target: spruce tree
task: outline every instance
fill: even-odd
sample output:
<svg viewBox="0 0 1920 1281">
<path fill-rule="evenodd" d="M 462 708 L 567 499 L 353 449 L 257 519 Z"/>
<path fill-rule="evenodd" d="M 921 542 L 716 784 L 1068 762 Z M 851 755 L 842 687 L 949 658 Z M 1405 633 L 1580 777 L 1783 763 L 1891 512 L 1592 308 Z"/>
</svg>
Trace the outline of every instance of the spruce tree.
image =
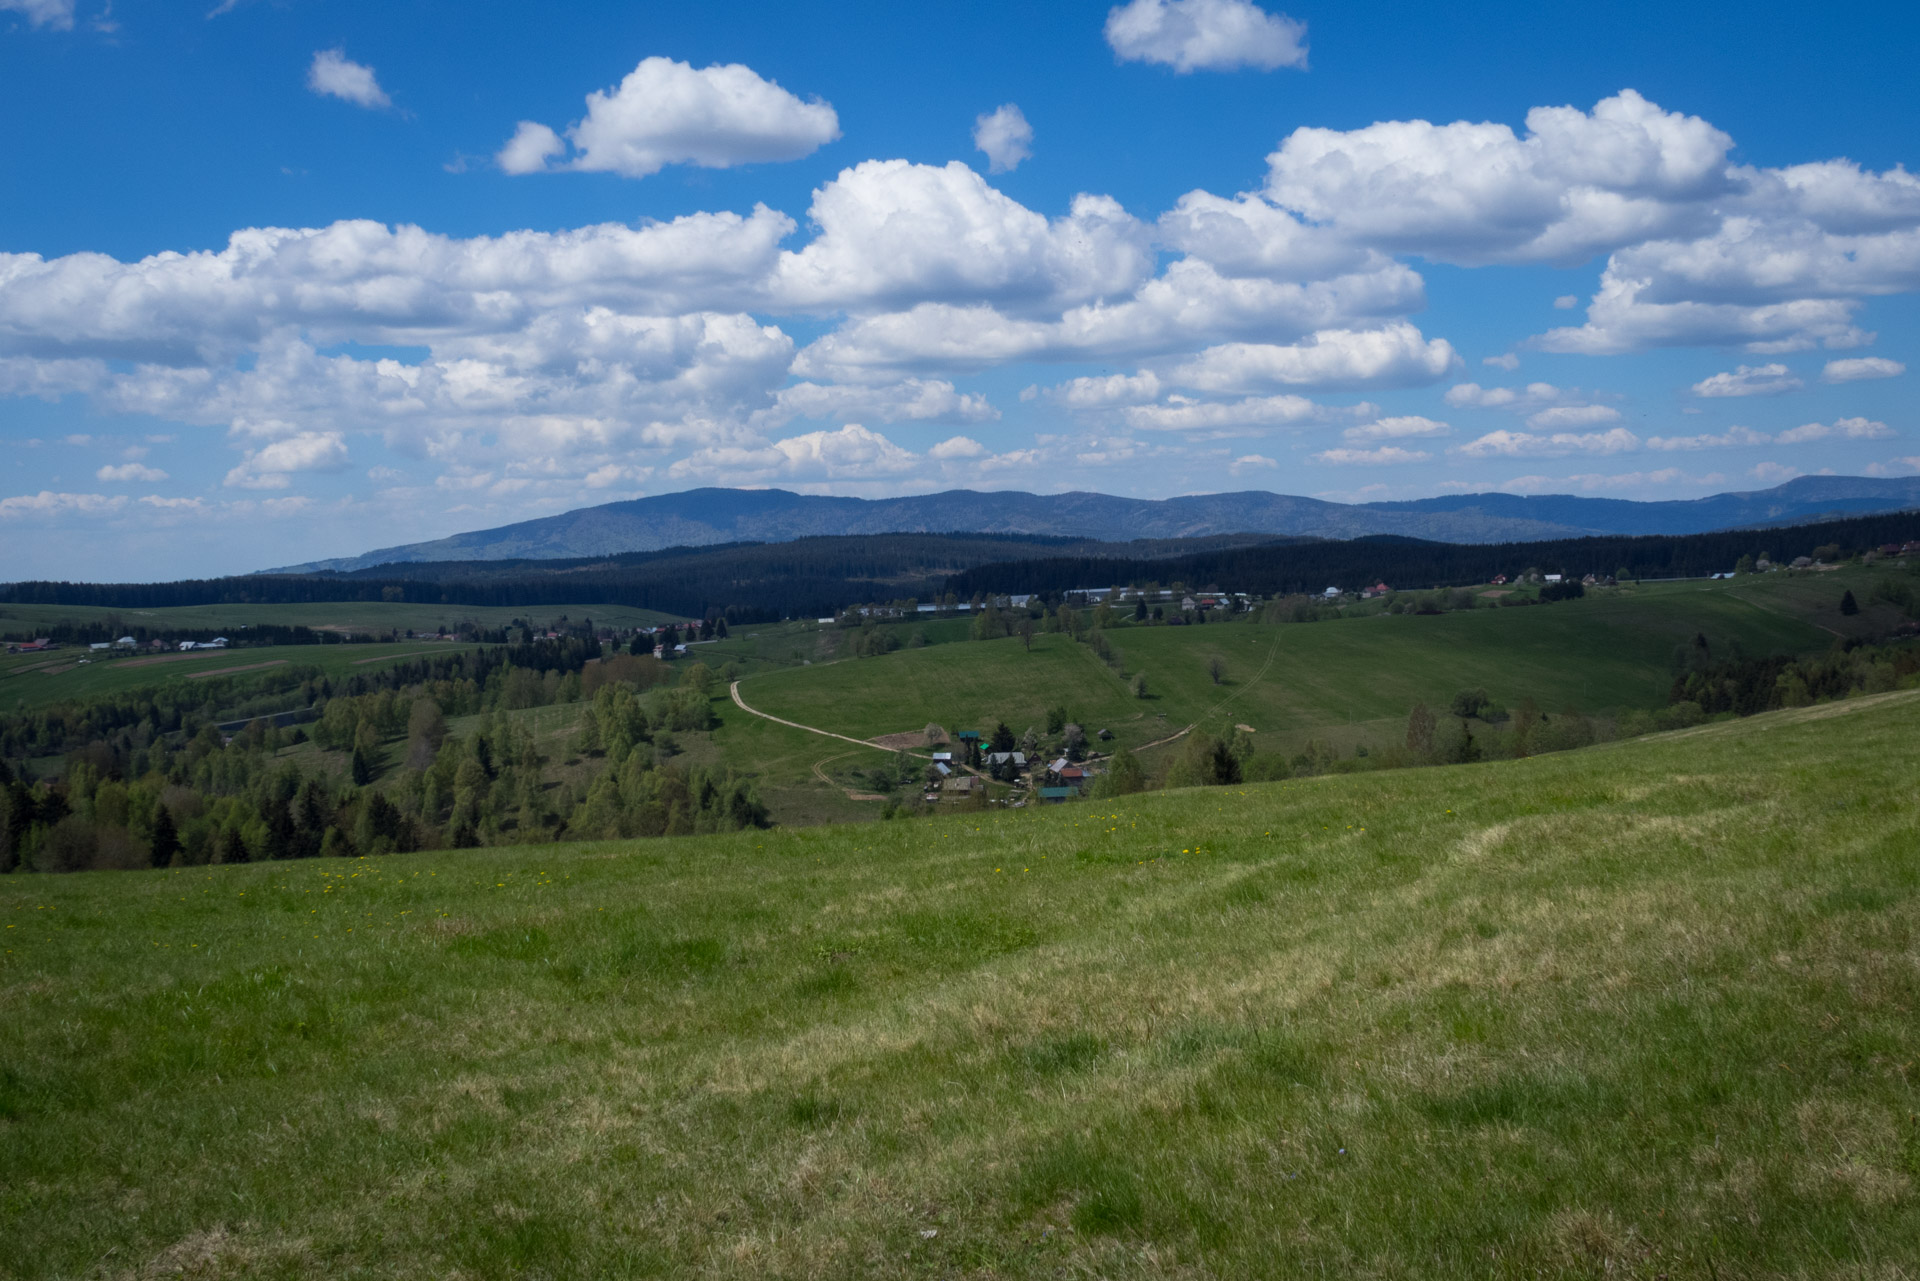
<svg viewBox="0 0 1920 1281">
<path fill-rule="evenodd" d="M 1859 614 L 1859 607 L 1851 590 L 1847 590 L 1843 595 L 1840 604 L 1840 612 L 1847 616 L 1853 616 Z"/>
<path fill-rule="evenodd" d="M 166 868 L 181 848 L 174 822 L 165 804 L 156 807 L 152 828 L 150 857 L 152 867 Z"/>
</svg>

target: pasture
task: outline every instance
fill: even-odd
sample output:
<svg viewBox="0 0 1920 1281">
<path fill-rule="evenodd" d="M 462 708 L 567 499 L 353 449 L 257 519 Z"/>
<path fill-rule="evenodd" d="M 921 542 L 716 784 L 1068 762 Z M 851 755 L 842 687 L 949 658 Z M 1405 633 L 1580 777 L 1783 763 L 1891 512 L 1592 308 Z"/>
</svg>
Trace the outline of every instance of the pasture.
<svg viewBox="0 0 1920 1281">
<path fill-rule="evenodd" d="M 1842 587 L 1826 575 L 1821 597 L 1718 582 L 1661 584 L 1597 592 L 1582 600 L 1521 608 L 1487 608 L 1428 616 L 1384 613 L 1314 623 L 1258 624 L 1244 621 L 1195 627 L 1121 625 L 1106 634 L 1127 673 L 1145 676 L 1148 698 L 1134 698 L 1127 677 L 1063 634 L 1036 635 L 1030 651 L 1019 638 L 933 645 L 861 660 L 751 674 L 741 692 L 757 710 L 860 738 L 937 724 L 986 731 L 1002 719 L 1018 734 L 1060 705 L 1089 730 L 1112 729 L 1118 747 L 1137 748 L 1194 722 L 1215 732 L 1250 723 L 1263 749 L 1294 749 L 1308 737 L 1326 737 L 1347 752 L 1360 745 L 1384 746 L 1395 739 L 1416 700 L 1442 708 L 1460 688 L 1482 687 L 1510 708 L 1529 696 L 1548 711 L 1573 710 L 1588 714 L 1665 705 L 1674 649 L 1703 633 L 1723 654 L 1736 645 L 1749 655 L 1822 650 L 1835 639 L 1806 616 L 1830 594 L 1835 612 Z M 1217 685 L 1209 668 L 1217 659 L 1224 673 Z"/>
<path fill-rule="evenodd" d="M 49 653 L 0 655 L 0 708 L 11 710 L 31 709 L 55 702 L 109 696 L 172 683 L 262 672 L 281 666 L 317 669 L 336 680 L 372 671 L 396 661 L 472 649 L 472 645 L 432 640 L 367 644 L 268 646 L 146 654 L 97 653 L 69 646 Z"/>
<path fill-rule="evenodd" d="M 269 604 L 237 603 L 136 609 L 66 605 L 0 604 L 0 633 L 33 633 L 61 623 L 113 622 L 116 626 L 235 632 L 252 625 L 274 624 L 353 633 L 382 634 L 397 630 L 431 634 L 444 625 L 451 634 L 467 624 L 498 629 L 519 618 L 546 629 L 564 618 L 576 621 L 587 619 L 623 630 L 684 620 L 654 611 L 619 605 L 486 606 L 376 601 Z"/>
<path fill-rule="evenodd" d="M 0 1272 L 8 1276 L 846 1276 L 1903 1277 L 1920 1251 L 1920 1022 L 1920 815 L 1910 774 L 1920 695 L 1905 691 L 1522 761 L 1143 795 L 1096 806 L 709 837 L 0 880 Z"/>
</svg>

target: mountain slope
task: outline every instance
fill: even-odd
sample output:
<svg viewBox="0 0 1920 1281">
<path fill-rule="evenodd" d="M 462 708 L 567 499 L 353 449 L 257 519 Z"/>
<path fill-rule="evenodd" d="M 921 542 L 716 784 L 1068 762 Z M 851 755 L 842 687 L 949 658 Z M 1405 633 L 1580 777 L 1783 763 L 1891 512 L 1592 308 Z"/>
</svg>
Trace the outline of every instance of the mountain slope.
<svg viewBox="0 0 1920 1281">
<path fill-rule="evenodd" d="M 904 532 L 964 532 L 1068 536 L 1108 541 L 1256 533 L 1345 539 L 1386 533 L 1461 544 L 1528 541 L 1602 534 L 1684 534 L 1745 525 L 1788 523 L 1920 506 L 1920 478 L 1802 477 L 1774 489 L 1665 502 L 1491 493 L 1352 505 L 1258 491 L 1145 500 L 1082 492 L 1047 495 L 962 490 L 878 500 L 796 494 L 780 490 L 701 489 L 608 504 L 431 541 L 294 566 L 278 572 L 355 571 L 383 564 L 457 560 L 558 559 L 743 541 L 779 542 L 820 535 Z"/>
</svg>

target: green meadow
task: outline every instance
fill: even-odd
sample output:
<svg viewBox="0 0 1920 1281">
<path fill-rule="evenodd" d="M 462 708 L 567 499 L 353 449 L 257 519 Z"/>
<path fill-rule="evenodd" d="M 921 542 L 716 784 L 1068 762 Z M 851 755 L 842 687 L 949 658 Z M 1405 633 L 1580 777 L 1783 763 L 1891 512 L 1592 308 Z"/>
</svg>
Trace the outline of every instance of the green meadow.
<svg viewBox="0 0 1920 1281">
<path fill-rule="evenodd" d="M 1777 574 L 1762 581 L 1657 584 L 1596 592 L 1585 599 L 1546 606 L 1477 609 L 1429 616 L 1383 613 L 1311 623 L 1117 627 L 1107 634 L 1127 673 L 1145 676 L 1148 698 L 1134 698 L 1127 678 L 1064 634 L 1036 635 L 1030 650 L 1017 638 L 903 649 L 878 658 L 753 674 L 742 683 L 742 694 L 756 710 L 860 738 L 921 728 L 928 723 L 987 731 L 1002 719 L 1016 732 L 1044 723 L 1047 708 L 1062 704 L 1090 730 L 1111 729 L 1118 745 L 1136 749 L 1193 722 L 1215 731 L 1250 723 L 1262 748 L 1295 749 L 1309 736 L 1326 737 L 1345 750 L 1394 742 L 1416 700 L 1441 708 L 1461 688 L 1482 687 L 1509 708 L 1530 696 L 1544 709 L 1592 714 L 1665 705 L 1674 649 L 1702 633 L 1723 653 L 1733 644 L 1752 655 L 1819 651 L 1835 640 L 1825 621 L 1848 586 L 1832 574 L 1799 579 Z M 1218 684 L 1209 669 L 1216 658 L 1224 668 Z M 1864 574 L 1848 580 L 1864 591 Z"/>
<path fill-rule="evenodd" d="M 376 601 L 272 604 L 236 603 L 139 609 L 64 605 L 0 604 L 0 633 L 24 633 L 66 622 L 81 624 L 112 621 L 128 627 L 143 626 L 151 630 L 239 630 L 250 625 L 273 624 L 352 632 L 383 633 L 394 630 L 432 633 L 444 625 L 451 633 L 465 624 L 499 629 L 520 618 L 546 628 L 564 617 L 576 621 L 587 618 L 622 629 L 682 620 L 660 612 L 617 605 L 483 606 Z"/>
<path fill-rule="evenodd" d="M 1097 805 L 723 836 L 0 880 L 0 1274 L 12 1277 L 865 1277 L 1908 1277 L 1920 1249 L 1920 810 L 1911 775 L 1920 693 L 1896 692 L 1520 761 L 1148 794 Z"/>
<path fill-rule="evenodd" d="M 471 645 L 449 642 L 421 641 L 368 644 L 272 646 L 134 655 L 98 653 L 72 647 L 45 653 L 0 656 L 0 707 L 9 710 L 29 709 L 64 700 L 80 700 L 220 676 L 242 676 L 284 666 L 317 669 L 336 680 L 377 670 L 392 662 L 475 648 Z"/>
</svg>

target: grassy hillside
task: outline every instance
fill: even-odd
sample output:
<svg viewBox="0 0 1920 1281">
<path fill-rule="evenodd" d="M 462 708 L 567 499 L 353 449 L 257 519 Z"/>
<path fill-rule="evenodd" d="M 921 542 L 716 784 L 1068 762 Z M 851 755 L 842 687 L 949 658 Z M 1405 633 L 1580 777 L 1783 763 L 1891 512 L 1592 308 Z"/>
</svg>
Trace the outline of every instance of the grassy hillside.
<svg viewBox="0 0 1920 1281">
<path fill-rule="evenodd" d="M 1910 773 L 1920 694 L 1896 693 L 1527 761 L 1141 796 L 1114 805 L 691 839 L 0 881 L 0 1272 L 10 1276 L 907 1276 L 1902 1276 L 1919 1252 L 1920 820 Z"/>
<path fill-rule="evenodd" d="M 176 682 L 261 671 L 280 665 L 317 668 L 336 679 L 377 670 L 381 665 L 402 659 L 449 653 L 475 647 L 451 642 L 422 641 L 356 645 L 273 646 L 151 655 L 96 654 L 70 647 L 48 653 L 0 656 L 0 706 L 8 710 L 37 707 L 62 700 L 91 698 Z"/>
<path fill-rule="evenodd" d="M 518 618 L 545 625 L 561 618 L 584 619 L 624 629 L 681 620 L 659 612 L 615 605 L 472 606 L 397 602 L 341 602 L 333 603 L 223 604 L 144 609 L 130 609 L 72 605 L 0 604 L 0 632 L 28 632 L 63 622 L 86 623 L 115 619 L 129 627 L 229 630 L 259 623 L 369 633 L 412 630 L 431 633 L 443 625 L 453 632 L 466 622 L 497 629 Z"/>
<path fill-rule="evenodd" d="M 881 658 L 750 676 L 741 690 L 755 708 L 860 738 L 927 725 L 984 729 L 1003 719 L 1018 733 L 1060 703 L 1092 729 L 1111 728 L 1122 746 L 1137 747 L 1194 721 L 1216 728 L 1247 722 L 1263 734 L 1262 747 L 1291 747 L 1310 734 L 1330 736 L 1346 748 L 1370 740 L 1377 748 L 1397 734 L 1415 700 L 1443 706 L 1458 689 L 1482 685 L 1508 707 L 1531 695 L 1543 708 L 1587 712 L 1664 705 L 1671 678 L 1673 648 L 1704 632 L 1718 647 L 1735 641 L 1752 655 L 1824 649 L 1834 638 L 1812 619 L 1818 608 L 1837 610 L 1842 587 L 1828 574 L 1808 588 L 1780 576 L 1778 584 L 1684 583 L 1632 588 L 1545 607 L 1476 610 L 1432 616 L 1384 615 L 1307 624 L 1119 628 L 1110 634 L 1129 671 L 1146 675 L 1150 698 L 1134 699 L 1123 680 L 1085 647 L 1059 635 L 1037 637 L 1030 653 L 1017 638 L 899 651 Z M 1214 685 L 1208 667 L 1215 657 L 1225 663 L 1225 681 Z"/>
</svg>

